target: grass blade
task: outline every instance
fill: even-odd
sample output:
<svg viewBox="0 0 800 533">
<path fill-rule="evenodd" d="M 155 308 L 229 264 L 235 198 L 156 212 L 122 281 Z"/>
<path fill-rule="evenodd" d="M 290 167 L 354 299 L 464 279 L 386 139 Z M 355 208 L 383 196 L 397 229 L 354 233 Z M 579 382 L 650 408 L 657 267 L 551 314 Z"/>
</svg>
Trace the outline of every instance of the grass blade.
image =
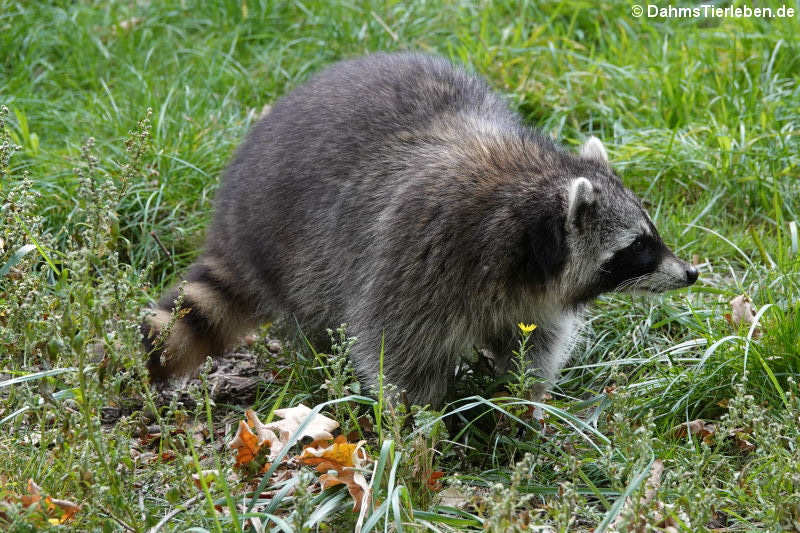
<svg viewBox="0 0 800 533">
<path fill-rule="evenodd" d="M 28 244 L 19 248 L 6 263 L 0 270 L 0 277 L 4 277 L 10 270 L 14 266 L 19 263 L 19 262 L 23 257 L 36 248 L 36 246 L 32 244 Z"/>
<path fill-rule="evenodd" d="M 7 380 L 0 382 L 0 389 L 13 385 L 26 382 L 40 379 L 51 376 L 77 371 L 78 369 L 74 367 L 68 367 L 66 368 L 60 368 L 47 370 L 33 373 L 23 376 Z"/>
<path fill-rule="evenodd" d="M 623 493 L 614 503 L 608 511 L 601 522 L 595 530 L 595 533 L 601 533 L 605 532 L 609 525 L 615 520 L 622 510 L 623 505 L 631 495 L 639 486 L 649 473 L 655 460 L 655 456 L 651 456 L 651 458 L 647 465 L 638 473 L 628 485 Z"/>
</svg>

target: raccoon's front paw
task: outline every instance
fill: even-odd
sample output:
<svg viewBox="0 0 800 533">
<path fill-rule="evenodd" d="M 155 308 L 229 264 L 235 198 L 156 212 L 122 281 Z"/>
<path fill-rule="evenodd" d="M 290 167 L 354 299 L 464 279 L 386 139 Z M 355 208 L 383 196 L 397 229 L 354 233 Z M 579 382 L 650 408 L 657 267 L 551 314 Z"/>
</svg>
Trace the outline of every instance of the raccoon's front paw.
<svg viewBox="0 0 800 533">
<path fill-rule="evenodd" d="M 140 331 L 142 335 L 142 343 L 147 359 L 145 364 L 150 375 L 151 381 L 158 382 L 166 382 L 171 375 L 166 365 L 162 362 L 164 355 L 164 339 L 161 338 L 161 329 L 148 317 L 142 323 L 140 327 Z"/>
</svg>

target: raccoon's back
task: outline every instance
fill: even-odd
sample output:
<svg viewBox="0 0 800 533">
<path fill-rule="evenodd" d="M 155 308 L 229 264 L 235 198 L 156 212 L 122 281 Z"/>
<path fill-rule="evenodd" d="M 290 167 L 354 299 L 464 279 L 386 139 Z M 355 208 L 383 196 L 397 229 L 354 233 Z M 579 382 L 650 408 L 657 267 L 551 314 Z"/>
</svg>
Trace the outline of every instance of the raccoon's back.
<svg viewBox="0 0 800 533">
<path fill-rule="evenodd" d="M 417 157 L 422 160 L 429 125 L 440 116 L 486 116 L 494 122 L 514 122 L 515 118 L 482 80 L 452 66 L 445 59 L 417 54 L 378 54 L 333 65 L 277 102 L 268 116 L 255 125 L 230 165 L 217 196 L 215 221 L 210 229 L 207 246 L 210 253 L 220 256 L 242 281 L 297 315 L 329 321 L 345 319 L 339 315 L 359 283 L 368 283 L 363 265 L 376 237 L 375 225 L 384 207 L 415 178 L 407 171 Z"/>
</svg>

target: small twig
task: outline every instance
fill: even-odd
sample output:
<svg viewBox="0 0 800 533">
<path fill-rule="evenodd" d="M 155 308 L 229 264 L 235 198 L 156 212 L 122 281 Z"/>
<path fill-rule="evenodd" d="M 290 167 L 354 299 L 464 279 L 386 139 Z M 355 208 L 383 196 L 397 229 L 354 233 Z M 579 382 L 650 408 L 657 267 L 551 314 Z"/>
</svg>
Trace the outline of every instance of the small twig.
<svg viewBox="0 0 800 533">
<path fill-rule="evenodd" d="M 100 507 L 103 513 L 107 515 L 121 526 L 127 531 L 136 532 L 136 529 L 126 523 L 117 517 L 112 513 L 104 507 Z"/>
<path fill-rule="evenodd" d="M 394 41 L 398 41 L 398 36 L 383 20 L 375 11 L 371 11 L 371 14 L 373 17 L 384 29 L 390 35 Z"/>
<path fill-rule="evenodd" d="M 161 529 L 165 524 L 175 516 L 181 512 L 185 511 L 188 507 L 196 501 L 205 494 L 201 493 L 187 500 L 181 505 L 175 508 L 162 518 L 158 523 L 148 530 L 148 533 L 155 533 Z"/>
<path fill-rule="evenodd" d="M 167 257 L 171 257 L 171 253 L 170 252 L 165 246 L 160 239 L 155 231 L 150 231 L 150 234 L 154 239 L 161 249 L 167 256 Z"/>
</svg>

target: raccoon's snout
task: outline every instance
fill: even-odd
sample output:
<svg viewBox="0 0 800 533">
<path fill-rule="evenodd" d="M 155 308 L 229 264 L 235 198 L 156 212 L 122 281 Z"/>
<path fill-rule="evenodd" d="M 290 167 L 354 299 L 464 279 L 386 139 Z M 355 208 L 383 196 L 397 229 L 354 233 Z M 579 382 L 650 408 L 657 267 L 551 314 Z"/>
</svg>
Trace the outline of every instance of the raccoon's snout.
<svg viewBox="0 0 800 533">
<path fill-rule="evenodd" d="M 669 253 L 669 255 L 663 259 L 661 264 L 657 270 L 654 277 L 659 278 L 661 283 L 655 283 L 656 287 L 650 288 L 655 292 L 661 292 L 690 286 L 696 282 L 699 276 L 697 268 Z"/>
<path fill-rule="evenodd" d="M 692 285 L 697 281 L 699 274 L 698 270 L 692 265 L 688 265 L 685 271 L 687 283 L 688 285 Z"/>
</svg>

